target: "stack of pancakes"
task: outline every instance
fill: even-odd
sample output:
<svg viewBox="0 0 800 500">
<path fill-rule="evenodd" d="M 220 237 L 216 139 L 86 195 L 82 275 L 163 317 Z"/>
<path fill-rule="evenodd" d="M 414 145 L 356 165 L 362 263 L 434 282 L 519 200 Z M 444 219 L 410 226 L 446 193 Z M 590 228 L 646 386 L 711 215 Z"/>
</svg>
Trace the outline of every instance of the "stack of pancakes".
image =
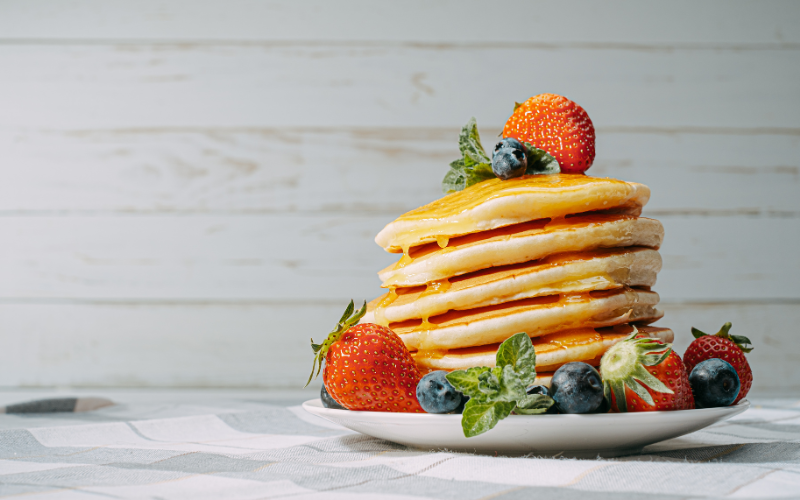
<svg viewBox="0 0 800 500">
<path fill-rule="evenodd" d="M 368 303 L 368 312 L 362 321 L 383 324 L 397 333 L 411 352 L 421 371 L 465 369 L 474 366 L 493 366 L 499 343 L 522 331 L 531 337 L 536 350 L 538 382 L 547 385 L 553 371 L 567 362 L 582 361 L 597 366 L 602 353 L 637 327 L 641 332 L 672 342 L 671 330 L 645 326 L 661 318 L 657 294 L 651 290 L 662 262 L 657 250 L 663 239 L 663 227 L 658 221 L 639 216 L 651 193 L 645 185 L 582 175 L 558 174 L 526 176 L 509 180 L 489 179 L 400 216 L 377 235 L 376 242 L 389 252 L 404 254 L 397 262 L 378 273 L 388 293 Z"/>
</svg>

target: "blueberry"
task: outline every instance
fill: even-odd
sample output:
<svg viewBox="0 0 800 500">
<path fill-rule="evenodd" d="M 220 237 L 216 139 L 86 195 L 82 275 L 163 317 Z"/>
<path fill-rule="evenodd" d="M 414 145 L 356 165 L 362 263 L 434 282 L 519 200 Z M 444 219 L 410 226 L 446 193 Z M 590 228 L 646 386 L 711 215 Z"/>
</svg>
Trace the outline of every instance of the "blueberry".
<svg viewBox="0 0 800 500">
<path fill-rule="evenodd" d="M 694 395 L 696 406 L 700 408 L 709 408 L 727 406 L 731 405 L 738 396 L 740 388 L 740 380 L 736 371 L 728 362 L 717 358 L 712 358 L 697 364 L 689 376 L 689 381 Z"/>
<path fill-rule="evenodd" d="M 324 384 L 323 383 L 320 394 L 320 398 L 322 401 L 324 407 L 334 409 L 347 410 L 335 400 L 332 397 L 328 392 Z"/>
<path fill-rule="evenodd" d="M 604 397 L 600 406 L 594 411 L 591 413 L 601 414 L 608 413 L 610 410 L 610 404 L 608 400 Z"/>
<path fill-rule="evenodd" d="M 531 385 L 533 386 L 529 386 L 526 390 L 526 393 L 529 395 L 541 394 L 542 395 L 549 395 L 549 392 L 547 387 L 542 385 Z"/>
<path fill-rule="evenodd" d="M 523 145 L 515 139 L 511 138 L 507 138 L 500 141 L 496 144 L 492 159 L 492 169 L 495 175 L 504 180 L 523 175 L 527 168 L 527 158 L 525 154 Z"/>
<path fill-rule="evenodd" d="M 462 394 L 453 387 L 446 378 L 448 372 L 441 370 L 427 373 L 419 382 L 416 391 L 417 398 L 421 406 L 427 413 L 440 414 L 449 413 L 457 409 L 462 403 Z"/>
<path fill-rule="evenodd" d="M 494 151 L 495 152 L 502 148 L 509 148 L 521 150 L 524 150 L 522 143 L 516 139 L 512 138 L 504 138 L 497 142 L 495 146 Z"/>
<path fill-rule="evenodd" d="M 470 397 L 462 394 L 462 397 L 461 402 L 457 408 L 450 413 L 459 414 L 463 414 L 463 411 L 466 404 L 469 401 Z"/>
<path fill-rule="evenodd" d="M 550 395 L 555 401 L 555 405 L 560 413 L 575 414 L 581 414 L 592 413 L 600 409 L 604 399 L 603 385 L 599 374 L 595 368 L 583 362 L 572 362 L 564 365 L 555 372 L 551 380 L 550 389 Z"/>
</svg>

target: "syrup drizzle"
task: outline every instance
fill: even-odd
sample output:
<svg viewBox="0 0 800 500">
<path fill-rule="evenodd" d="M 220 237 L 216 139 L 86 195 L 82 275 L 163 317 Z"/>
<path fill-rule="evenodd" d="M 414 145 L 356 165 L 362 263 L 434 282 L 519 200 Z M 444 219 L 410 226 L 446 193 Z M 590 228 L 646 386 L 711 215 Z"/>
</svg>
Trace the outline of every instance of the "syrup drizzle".
<svg viewBox="0 0 800 500">
<path fill-rule="evenodd" d="M 374 318 L 376 323 L 380 325 L 388 327 L 389 323 L 385 316 L 385 309 L 390 305 L 396 300 L 398 296 L 396 292 L 396 287 L 390 287 L 389 292 L 385 296 L 377 305 L 374 311 Z"/>
<path fill-rule="evenodd" d="M 426 289 L 423 293 L 421 293 L 417 299 L 418 300 L 423 297 L 435 294 L 443 293 L 450 289 L 451 285 L 448 278 L 443 279 L 434 281 L 427 284 Z"/>
<path fill-rule="evenodd" d="M 403 257 L 395 264 L 394 269 L 402 269 L 407 265 L 413 262 L 414 259 L 410 256 L 410 246 L 403 246 L 402 249 L 403 253 Z"/>
</svg>

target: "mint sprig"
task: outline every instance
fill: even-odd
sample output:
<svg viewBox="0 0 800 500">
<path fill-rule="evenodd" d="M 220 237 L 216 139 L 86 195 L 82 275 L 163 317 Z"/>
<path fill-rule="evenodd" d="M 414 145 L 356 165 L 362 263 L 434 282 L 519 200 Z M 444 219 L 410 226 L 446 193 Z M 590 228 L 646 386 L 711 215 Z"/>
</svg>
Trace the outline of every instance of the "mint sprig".
<svg viewBox="0 0 800 500">
<path fill-rule="evenodd" d="M 526 388 L 535 382 L 535 351 L 530 339 L 526 333 L 518 333 L 501 344 L 496 355 L 496 364 L 495 368 L 483 367 L 474 367 L 467 370 L 460 370 L 449 373 L 446 378 L 457 390 L 470 397 L 464 408 L 462 416 L 462 429 L 466 437 L 472 437 L 484 433 L 496 426 L 499 421 L 514 413 L 529 415 L 546 412 L 554 403 L 550 396 L 538 395 L 526 395 Z"/>
<path fill-rule="evenodd" d="M 495 177 L 491 164 L 491 159 L 486 153 L 482 145 L 476 123 L 476 119 L 472 117 L 462 128 L 459 138 L 459 149 L 463 157 L 450 163 L 450 170 L 446 175 L 442 183 L 443 192 L 447 193 L 462 190 L 472 185 Z"/>
<path fill-rule="evenodd" d="M 462 129 L 459 138 L 459 149 L 463 157 L 450 163 L 450 169 L 445 176 L 442 182 L 442 189 L 445 194 L 462 190 L 470 186 L 489 179 L 495 178 L 491 163 L 491 158 L 486 152 L 482 145 L 476 123 L 476 119 L 472 117 Z M 525 175 L 546 174 L 560 173 L 560 167 L 558 162 L 553 156 L 529 143 L 523 142 L 527 159 L 527 167 Z"/>
</svg>

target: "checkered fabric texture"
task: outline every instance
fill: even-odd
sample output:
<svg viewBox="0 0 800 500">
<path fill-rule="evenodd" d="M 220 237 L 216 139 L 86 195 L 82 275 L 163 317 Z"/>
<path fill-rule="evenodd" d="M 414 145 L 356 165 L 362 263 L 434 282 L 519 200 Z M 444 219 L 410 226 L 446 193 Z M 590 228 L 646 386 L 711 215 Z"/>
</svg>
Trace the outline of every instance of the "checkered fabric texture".
<svg viewBox="0 0 800 500">
<path fill-rule="evenodd" d="M 753 400 L 754 406 L 744 414 L 691 435 L 650 446 L 642 455 L 612 459 L 581 460 L 553 458 L 485 456 L 447 452 L 422 452 L 352 432 L 308 414 L 296 402 L 242 397 L 210 400 L 197 393 L 195 402 L 120 404 L 91 412 L 38 415 L 0 415 L 0 498 L 92 499 L 113 498 L 194 499 L 212 498 L 237 499 L 281 498 L 304 499 L 530 499 L 600 499 L 779 498 L 800 497 L 800 401 L 787 399 Z"/>
</svg>

